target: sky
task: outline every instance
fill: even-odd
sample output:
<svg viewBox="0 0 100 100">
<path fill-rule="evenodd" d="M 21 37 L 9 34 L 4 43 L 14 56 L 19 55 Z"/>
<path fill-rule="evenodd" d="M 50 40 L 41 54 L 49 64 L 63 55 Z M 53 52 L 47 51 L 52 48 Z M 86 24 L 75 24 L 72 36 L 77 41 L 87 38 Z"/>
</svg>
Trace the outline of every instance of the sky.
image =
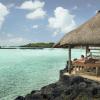
<svg viewBox="0 0 100 100">
<path fill-rule="evenodd" d="M 0 45 L 3 46 L 17 45 L 21 45 L 34 42 L 56 42 L 60 40 L 64 35 L 65 34 L 72 30 L 76 28 L 80 25 L 85 22 L 96 14 L 97 11 L 100 10 L 100 0 L 0 0 Z"/>
</svg>

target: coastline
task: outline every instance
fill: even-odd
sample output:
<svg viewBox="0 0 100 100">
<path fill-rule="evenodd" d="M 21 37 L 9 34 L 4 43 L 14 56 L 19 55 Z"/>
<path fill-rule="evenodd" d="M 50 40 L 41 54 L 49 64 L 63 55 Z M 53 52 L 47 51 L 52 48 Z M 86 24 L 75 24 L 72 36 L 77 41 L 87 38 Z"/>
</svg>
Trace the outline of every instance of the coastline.
<svg viewBox="0 0 100 100">
<path fill-rule="evenodd" d="M 45 49 L 42 47 L 15 47 L 11 48 L 9 47 L 7 48 L 0 48 L 1 49 Z"/>
<path fill-rule="evenodd" d="M 25 96 L 26 97 L 20 96 L 19 96 L 14 100 L 95 100 L 93 99 L 97 100 L 100 100 L 100 82 L 95 81 L 81 77 L 82 76 L 74 76 L 64 75 L 64 74 L 66 70 L 65 68 L 64 70 L 60 70 L 60 74 L 59 79 L 56 83 L 53 83 L 43 87 L 39 90 L 34 90 L 30 93 Z"/>
</svg>

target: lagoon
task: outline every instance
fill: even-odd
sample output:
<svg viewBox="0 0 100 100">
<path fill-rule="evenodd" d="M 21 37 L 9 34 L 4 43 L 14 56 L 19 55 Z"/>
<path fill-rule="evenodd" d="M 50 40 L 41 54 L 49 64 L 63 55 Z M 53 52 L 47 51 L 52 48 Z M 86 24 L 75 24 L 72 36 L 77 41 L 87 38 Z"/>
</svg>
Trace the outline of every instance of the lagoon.
<svg viewBox="0 0 100 100">
<path fill-rule="evenodd" d="M 24 95 L 31 92 L 32 90 L 39 89 L 44 86 L 57 81 L 59 78 L 59 70 L 65 68 L 66 62 L 68 59 L 68 50 L 66 49 L 58 49 L 46 48 L 44 49 L 0 49 L 0 100 L 15 100 L 13 99 L 20 95 Z M 72 59 L 80 57 L 81 54 L 84 54 L 84 49 L 73 49 L 72 52 Z"/>
</svg>

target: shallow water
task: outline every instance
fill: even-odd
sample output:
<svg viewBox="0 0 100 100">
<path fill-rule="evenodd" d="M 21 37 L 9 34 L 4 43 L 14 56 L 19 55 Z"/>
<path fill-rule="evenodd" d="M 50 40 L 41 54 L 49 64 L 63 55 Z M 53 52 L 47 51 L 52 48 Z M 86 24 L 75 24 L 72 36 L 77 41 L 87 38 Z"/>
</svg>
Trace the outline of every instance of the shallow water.
<svg viewBox="0 0 100 100">
<path fill-rule="evenodd" d="M 43 86 L 57 81 L 59 77 L 59 70 L 64 68 L 66 64 L 66 60 L 68 59 L 68 51 L 65 49 L 31 49 L 33 50 L 27 49 L 22 50 L 18 49 L 0 49 L 0 100 L 12 100 L 16 97 L 20 95 L 24 95 L 31 92 L 31 91 L 35 89 L 39 89 Z M 72 58 L 75 58 L 80 57 L 81 54 L 84 54 L 84 50 L 77 49 L 73 49 L 75 50 L 72 50 Z"/>
</svg>

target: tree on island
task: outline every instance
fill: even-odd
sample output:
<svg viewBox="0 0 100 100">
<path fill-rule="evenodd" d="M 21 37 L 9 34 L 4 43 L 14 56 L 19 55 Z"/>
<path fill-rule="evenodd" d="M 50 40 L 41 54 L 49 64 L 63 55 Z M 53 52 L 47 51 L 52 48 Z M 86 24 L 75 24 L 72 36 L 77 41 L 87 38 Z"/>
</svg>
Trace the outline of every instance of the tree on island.
<svg viewBox="0 0 100 100">
<path fill-rule="evenodd" d="M 44 43 L 43 42 L 39 43 L 30 43 L 25 45 L 19 46 L 22 47 L 37 47 L 48 48 L 52 48 L 54 44 L 53 42 L 48 43 Z"/>
</svg>

